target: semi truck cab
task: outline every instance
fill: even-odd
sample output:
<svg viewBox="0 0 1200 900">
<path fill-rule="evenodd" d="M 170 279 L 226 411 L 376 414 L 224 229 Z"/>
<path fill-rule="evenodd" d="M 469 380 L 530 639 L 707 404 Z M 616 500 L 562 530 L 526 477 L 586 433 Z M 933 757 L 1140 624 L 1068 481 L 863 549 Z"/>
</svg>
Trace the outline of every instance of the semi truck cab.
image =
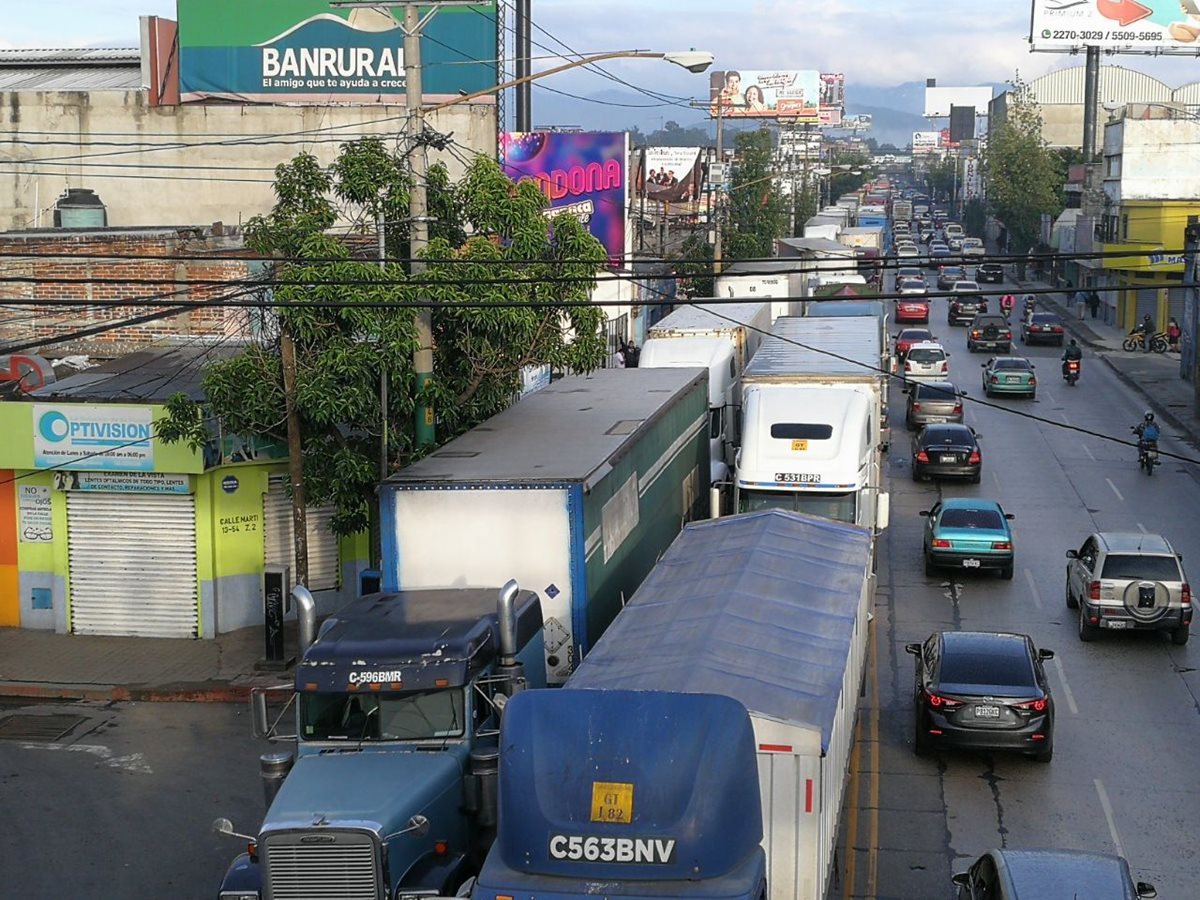
<svg viewBox="0 0 1200 900">
<path fill-rule="evenodd" d="M 502 589 L 425 590 L 360 596 L 324 622 L 297 666 L 292 700 L 297 734 L 280 737 L 268 724 L 264 694 L 251 698 L 257 731 L 272 740 L 296 739 L 296 752 L 265 754 L 260 762 L 269 809 L 260 830 L 226 873 L 219 895 L 222 900 L 392 898 L 400 890 L 451 895 L 478 870 L 495 835 L 498 738 L 501 712 L 508 699 L 527 687 L 545 687 L 542 613 L 538 596 L 510 582 Z M 218 820 L 219 830 L 234 833 L 228 820 Z"/>
</svg>

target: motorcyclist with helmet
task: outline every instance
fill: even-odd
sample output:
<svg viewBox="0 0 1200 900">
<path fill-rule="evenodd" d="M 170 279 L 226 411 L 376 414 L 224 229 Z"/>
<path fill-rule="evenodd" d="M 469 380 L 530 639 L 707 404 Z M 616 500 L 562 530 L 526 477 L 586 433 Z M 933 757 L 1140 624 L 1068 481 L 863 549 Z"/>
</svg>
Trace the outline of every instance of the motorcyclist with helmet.
<svg viewBox="0 0 1200 900">
<path fill-rule="evenodd" d="M 1152 449 L 1157 455 L 1157 446 L 1160 435 L 1160 429 L 1151 411 L 1146 411 L 1142 422 L 1135 426 L 1131 426 L 1131 430 L 1138 436 L 1139 463 L 1145 465 L 1146 453 Z"/>
<path fill-rule="evenodd" d="M 1082 352 L 1078 346 L 1076 341 L 1073 337 L 1064 349 L 1062 357 L 1062 374 L 1064 378 L 1068 378 L 1071 362 L 1077 362 L 1077 370 L 1081 368 Z"/>
<path fill-rule="evenodd" d="M 1009 292 L 1000 297 L 999 302 L 1001 312 L 1007 317 L 1012 311 L 1015 305 L 1015 296 Z"/>
</svg>

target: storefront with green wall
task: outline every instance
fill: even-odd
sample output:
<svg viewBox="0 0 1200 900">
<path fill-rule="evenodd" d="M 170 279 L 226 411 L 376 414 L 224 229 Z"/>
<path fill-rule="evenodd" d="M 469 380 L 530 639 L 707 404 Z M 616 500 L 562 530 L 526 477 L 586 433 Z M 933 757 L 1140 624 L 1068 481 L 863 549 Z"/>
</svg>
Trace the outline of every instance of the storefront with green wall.
<svg viewBox="0 0 1200 900">
<path fill-rule="evenodd" d="M 285 461 L 267 447 L 240 440 L 193 450 L 186 443 L 166 444 L 155 435 L 155 423 L 166 414 L 161 404 L 71 402 L 60 397 L 0 402 L 0 594 L 0 625 L 86 634 L 203 638 L 263 623 L 263 573 L 267 567 L 294 567 L 293 538 Z M 367 565 L 368 543 L 365 535 L 339 539 L 328 528 L 332 509 L 309 508 L 310 587 L 321 611 L 331 610 L 354 594 L 358 573 Z"/>
</svg>

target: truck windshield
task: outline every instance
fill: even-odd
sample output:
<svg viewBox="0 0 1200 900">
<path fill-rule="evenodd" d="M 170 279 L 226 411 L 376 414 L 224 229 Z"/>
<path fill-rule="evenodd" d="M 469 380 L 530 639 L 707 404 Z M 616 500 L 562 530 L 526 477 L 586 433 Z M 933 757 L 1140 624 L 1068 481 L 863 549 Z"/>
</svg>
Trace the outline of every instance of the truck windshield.
<svg viewBox="0 0 1200 900">
<path fill-rule="evenodd" d="M 768 509 L 782 509 L 805 514 L 818 516 L 848 523 L 855 523 L 857 494 L 816 491 L 768 491 L 740 490 L 739 512 L 750 512 Z"/>
<path fill-rule="evenodd" d="M 301 739 L 312 741 L 340 740 L 361 741 L 421 740 L 458 737 L 464 733 L 464 691 L 460 688 L 422 692 L 319 694 L 300 693 Z"/>
</svg>

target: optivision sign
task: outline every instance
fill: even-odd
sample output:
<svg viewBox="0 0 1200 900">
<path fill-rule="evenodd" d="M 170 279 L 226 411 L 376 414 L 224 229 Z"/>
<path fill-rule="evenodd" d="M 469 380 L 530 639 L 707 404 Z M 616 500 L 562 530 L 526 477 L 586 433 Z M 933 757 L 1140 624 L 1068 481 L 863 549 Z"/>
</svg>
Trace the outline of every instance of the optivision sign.
<svg viewBox="0 0 1200 900">
<path fill-rule="evenodd" d="M 34 467 L 39 468 L 58 468 L 125 471 L 152 471 L 154 467 L 153 429 L 150 409 L 143 407 L 84 405 L 55 406 L 34 404 L 32 408 L 33 419 Z"/>
</svg>

